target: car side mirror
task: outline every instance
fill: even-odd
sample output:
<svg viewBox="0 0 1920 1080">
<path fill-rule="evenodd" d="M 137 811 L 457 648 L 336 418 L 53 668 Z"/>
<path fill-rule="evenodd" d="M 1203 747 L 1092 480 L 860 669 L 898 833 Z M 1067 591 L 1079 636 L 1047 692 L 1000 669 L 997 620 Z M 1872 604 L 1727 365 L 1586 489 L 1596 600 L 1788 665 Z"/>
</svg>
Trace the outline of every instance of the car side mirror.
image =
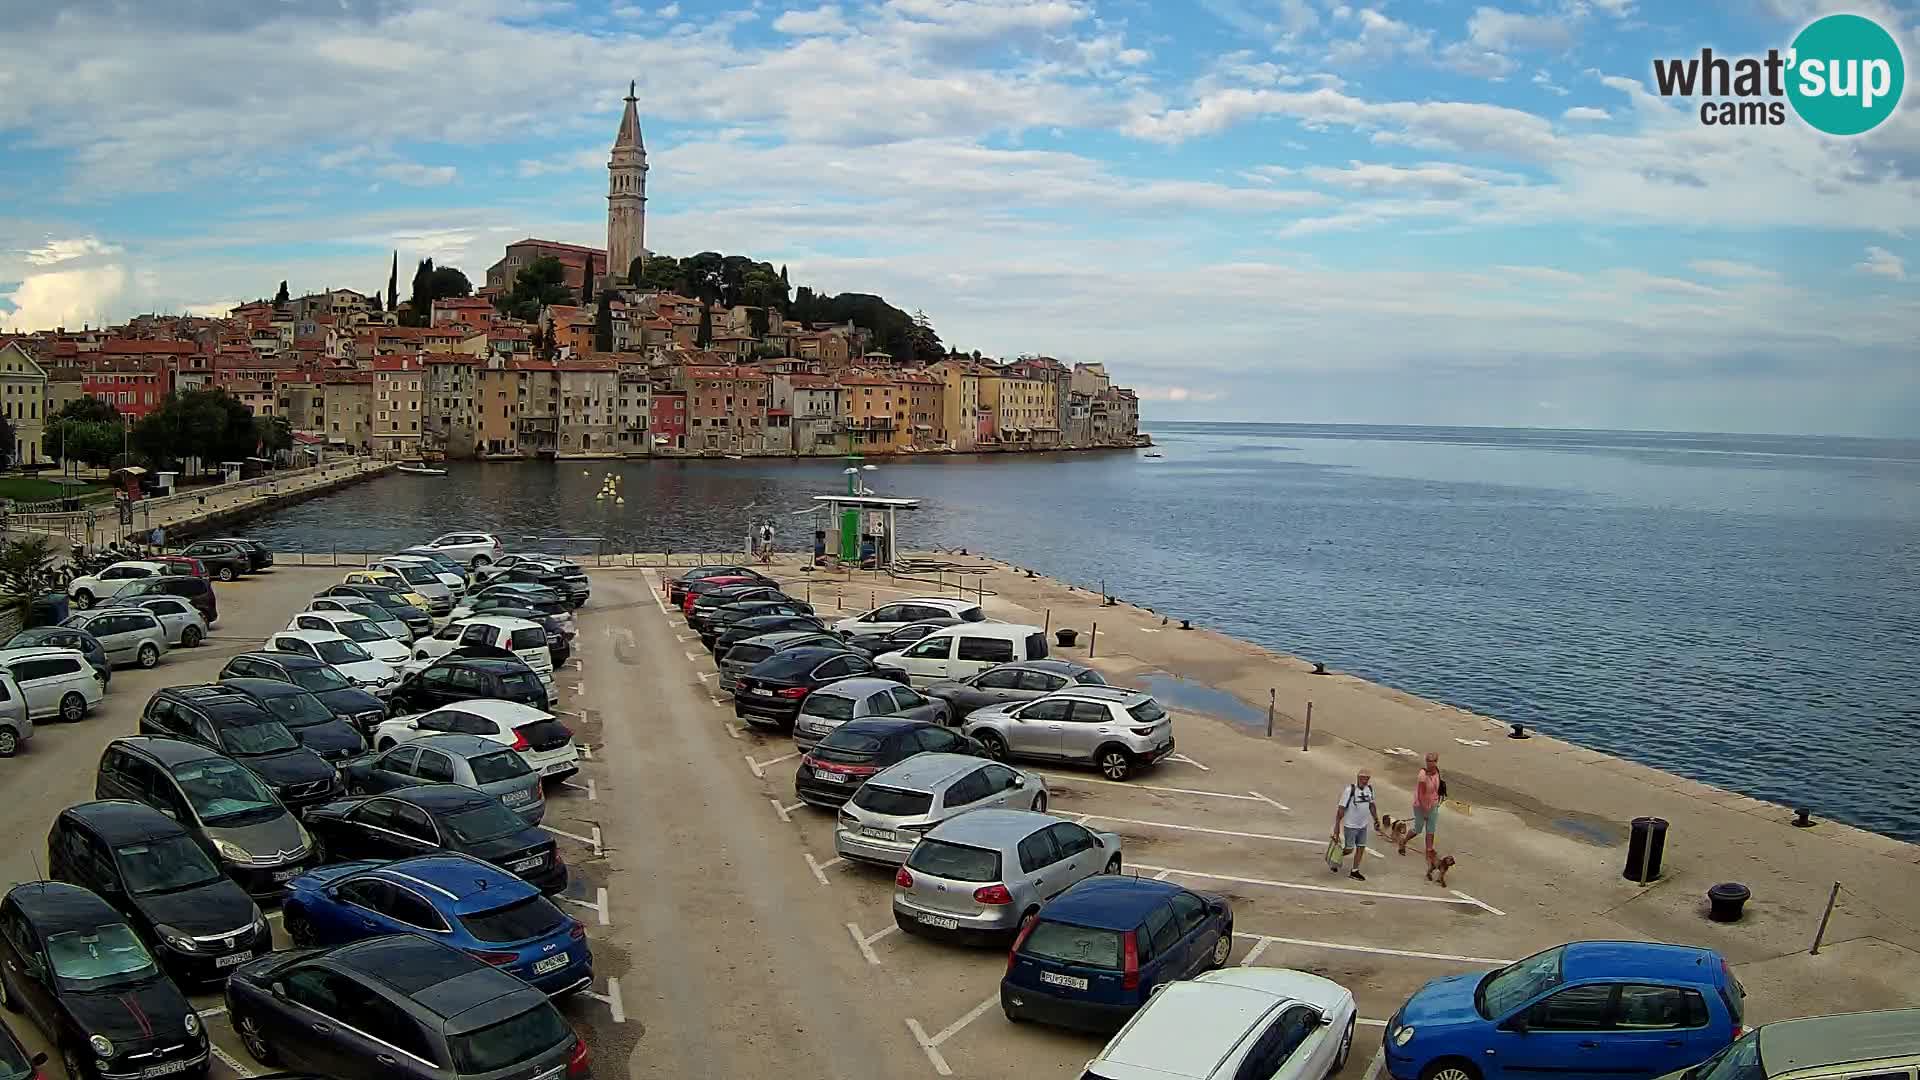
<svg viewBox="0 0 1920 1080">
<path fill-rule="evenodd" d="M 410 730 L 417 730 L 421 729 L 418 720 L 408 721 L 407 728 Z"/>
<path fill-rule="evenodd" d="M 1333 1019 L 1332 1015 L 1322 1014 L 1317 1017 L 1317 1024 L 1320 1026 L 1328 1026 L 1333 1023 Z"/>
<path fill-rule="evenodd" d="M 285 1001 L 287 996 L 286 989 L 284 983 L 275 981 L 270 988 L 272 996 L 277 1000 Z"/>
<path fill-rule="evenodd" d="M 1026 786 L 1026 780 L 1024 776 L 1015 775 L 1012 785 L 1014 789 L 1024 789 Z"/>
<path fill-rule="evenodd" d="M 1529 1031 L 1529 1024 L 1524 1014 L 1513 1017 L 1503 1025 L 1506 1029 L 1520 1035 L 1526 1035 Z"/>
<path fill-rule="evenodd" d="M 45 1052 L 34 1053 L 29 1062 L 30 1067 L 37 1069 L 45 1065 L 49 1059 Z"/>
</svg>

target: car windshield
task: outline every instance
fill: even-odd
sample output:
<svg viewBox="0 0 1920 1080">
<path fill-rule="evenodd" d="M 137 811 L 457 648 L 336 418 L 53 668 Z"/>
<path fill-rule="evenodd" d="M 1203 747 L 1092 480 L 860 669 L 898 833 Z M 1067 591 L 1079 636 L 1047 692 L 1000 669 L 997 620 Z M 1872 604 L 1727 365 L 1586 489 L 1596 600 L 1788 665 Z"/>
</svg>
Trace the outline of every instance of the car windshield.
<svg viewBox="0 0 1920 1080">
<path fill-rule="evenodd" d="M 1485 1019 L 1497 1019 L 1505 1016 L 1514 1009 L 1563 981 L 1562 966 L 1564 946 L 1534 955 L 1491 973 L 1483 979 L 1474 994 L 1476 1008 Z"/>
<path fill-rule="evenodd" d="M 869 782 L 861 787 L 852 798 L 853 805 L 877 814 L 891 816 L 907 816 L 924 815 L 930 811 L 932 803 L 932 794 L 887 787 L 881 787 Z"/>
<path fill-rule="evenodd" d="M 268 698 L 265 703 L 267 707 L 288 729 L 302 729 L 333 720 L 333 713 L 309 693 L 289 694 Z"/>
<path fill-rule="evenodd" d="M 1123 936 L 1120 931 L 1084 927 L 1043 919 L 1036 923 L 1020 950 L 1023 955 L 1069 964 L 1119 971 L 1122 962 Z"/>
<path fill-rule="evenodd" d="M 376 623 L 383 621 L 391 621 L 391 617 L 382 606 L 367 600 L 344 601 L 341 605 L 341 609 L 369 620 Z"/>
<path fill-rule="evenodd" d="M 1698 1066 L 1686 1073 L 1687 1080 L 1766 1080 L 1767 1074 L 1761 1055 L 1759 1033 L 1756 1029 L 1727 1046 Z"/>
<path fill-rule="evenodd" d="M 289 666 L 287 670 L 290 681 L 310 692 L 321 692 L 347 688 L 353 685 L 333 667 L 297 667 Z"/>
<path fill-rule="evenodd" d="M 1149 699 L 1133 706 L 1127 710 L 1130 716 L 1136 721 L 1143 724 L 1153 724 L 1163 719 L 1168 715 L 1165 711 L 1155 700 Z"/>
<path fill-rule="evenodd" d="M 834 694 L 816 692 L 808 696 L 802 711 L 807 715 L 832 720 L 847 720 L 853 718 L 855 703 L 852 699 Z"/>
<path fill-rule="evenodd" d="M 436 815 L 458 843 L 466 845 L 477 844 L 524 831 L 527 827 L 521 818 L 496 801 L 473 804 L 444 816 Z"/>
<path fill-rule="evenodd" d="M 388 636 L 371 621 L 364 619 L 341 620 L 331 624 L 334 631 L 356 643 L 389 640 Z"/>
<path fill-rule="evenodd" d="M 753 675 L 775 678 L 788 678 L 811 670 L 822 658 L 821 653 L 805 650 L 798 650 L 792 653 L 779 653 L 763 661 L 755 667 Z"/>
<path fill-rule="evenodd" d="M 862 731 L 849 731 L 845 725 L 827 735 L 814 749 L 813 755 L 823 760 L 855 763 L 872 760 L 883 747 L 883 737 L 878 734 Z"/>
<path fill-rule="evenodd" d="M 448 1045 L 456 1072 L 461 1076 L 502 1071 L 531 1060 L 572 1041 L 576 1036 L 555 1008 L 545 1001 L 526 1012 L 466 1034 L 448 1037 Z"/>
<path fill-rule="evenodd" d="M 544 897 L 536 895 L 503 906 L 459 916 L 460 923 L 477 939 L 494 943 L 517 942 L 545 936 L 571 921 Z"/>
<path fill-rule="evenodd" d="M 517 752 L 510 750 L 495 752 L 469 759 L 469 763 L 476 784 L 490 784 L 528 775 L 532 771 Z"/>
<path fill-rule="evenodd" d="M 203 823 L 214 826 L 236 823 L 242 818 L 275 816 L 280 809 L 273 796 L 253 772 L 234 762 L 208 761 L 185 766 L 173 774 L 185 796 Z"/>
<path fill-rule="evenodd" d="M 213 883 L 223 876 L 193 839 L 182 833 L 115 848 L 116 860 L 129 891 L 135 895 L 150 895 L 177 891 Z"/>
<path fill-rule="evenodd" d="M 438 578 L 433 570 L 425 566 L 415 564 L 398 566 L 394 569 L 410 584 L 424 584 L 431 585 L 438 584 Z"/>
<path fill-rule="evenodd" d="M 320 659 L 330 664 L 337 664 L 361 662 L 372 659 L 370 654 L 359 645 L 351 641 L 341 640 L 329 640 L 313 643 Z"/>
<path fill-rule="evenodd" d="M 504 674 L 500 676 L 502 690 L 511 698 L 536 696 L 540 688 L 537 676 L 524 671 Z"/>
<path fill-rule="evenodd" d="M 925 837 L 915 846 L 906 863 L 907 867 L 937 877 L 968 882 L 996 882 L 1001 880 L 1001 858 L 999 852 Z"/>
<path fill-rule="evenodd" d="M 96 926 L 91 930 L 74 930 L 51 934 L 47 940 L 47 955 L 54 974 L 62 980 L 78 984 L 83 989 L 106 982 L 120 982 L 147 977 L 157 972 L 152 959 L 136 934 L 124 922 Z"/>
<path fill-rule="evenodd" d="M 741 643 L 734 646 L 727 652 L 724 658 L 729 663 L 750 665 L 755 664 L 773 654 L 775 650 L 766 646 Z"/>
<path fill-rule="evenodd" d="M 282 753 L 297 749 L 299 744 L 287 727 L 278 721 L 263 720 L 246 724 L 224 727 L 219 731 L 222 748 L 232 755 L 242 757 Z"/>
</svg>

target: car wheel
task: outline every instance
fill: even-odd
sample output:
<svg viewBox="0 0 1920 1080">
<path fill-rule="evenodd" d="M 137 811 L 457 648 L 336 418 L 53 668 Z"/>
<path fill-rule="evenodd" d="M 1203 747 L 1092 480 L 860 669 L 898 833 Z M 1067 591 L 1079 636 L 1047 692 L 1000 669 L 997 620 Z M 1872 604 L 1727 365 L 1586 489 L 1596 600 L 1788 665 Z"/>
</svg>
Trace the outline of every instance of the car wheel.
<svg viewBox="0 0 1920 1080">
<path fill-rule="evenodd" d="M 1038 792 L 1033 798 L 1030 807 L 1032 811 L 1042 813 L 1046 811 L 1048 803 L 1048 797 L 1046 792 Z"/>
<path fill-rule="evenodd" d="M 1478 1069 L 1470 1063 L 1459 1059 L 1442 1059 L 1428 1064 L 1420 1073 L 1420 1080 L 1481 1080 L 1481 1075 Z"/>
<path fill-rule="evenodd" d="M 84 718 L 87 710 L 85 699 L 79 694 L 70 692 L 62 697 L 60 703 L 60 717 L 67 722 L 76 722 Z"/>
<path fill-rule="evenodd" d="M 277 1062 L 278 1055 L 268 1040 L 258 1019 L 250 1014 L 243 1014 L 236 1018 L 235 1026 L 249 1054 L 261 1064 L 271 1066 Z"/>
<path fill-rule="evenodd" d="M 1008 747 L 1003 738 L 994 732 L 981 732 L 977 738 L 987 757 L 996 761 L 1005 761 L 1008 755 Z"/>
<path fill-rule="evenodd" d="M 1230 929 L 1222 932 L 1213 948 L 1211 958 L 1212 962 L 1211 966 L 1215 969 L 1223 968 L 1230 957 L 1232 948 L 1232 935 Z"/>
<path fill-rule="evenodd" d="M 311 947 L 317 944 L 311 923 L 305 915 L 296 910 L 283 911 L 283 924 L 289 939 L 293 946 L 298 948 Z"/>
<path fill-rule="evenodd" d="M 76 591 L 73 597 L 74 606 L 83 610 L 91 608 L 95 602 L 95 598 L 89 590 L 81 589 Z"/>
<path fill-rule="evenodd" d="M 1337 1072 L 1344 1068 L 1350 1057 L 1355 1029 L 1355 1018 L 1350 1018 L 1345 1028 L 1333 1067 L 1331 1071 Z"/>
<path fill-rule="evenodd" d="M 182 629 L 181 644 L 183 648 L 193 648 L 198 646 L 204 638 L 202 631 L 196 626 L 188 626 Z"/>
<path fill-rule="evenodd" d="M 492 563 L 492 559 L 484 554 L 474 555 L 471 566 L 476 569 L 486 567 Z"/>
<path fill-rule="evenodd" d="M 0 758 L 11 758 L 17 753 L 19 741 L 16 733 L 10 728 L 0 728 Z"/>
<path fill-rule="evenodd" d="M 1110 744 L 1101 748 L 1095 758 L 1101 773 L 1110 781 L 1123 781 L 1129 778 L 1133 770 L 1133 758 L 1122 746 Z"/>
<path fill-rule="evenodd" d="M 223 566 L 216 571 L 216 576 L 219 581 L 226 582 L 232 582 L 235 578 L 235 572 L 231 567 Z"/>
<path fill-rule="evenodd" d="M 1108 862 L 1103 872 L 1108 875 L 1117 875 L 1121 872 L 1122 866 L 1122 857 L 1116 854 Z"/>
<path fill-rule="evenodd" d="M 160 657 L 157 647 L 148 642 L 140 647 L 137 657 L 137 662 L 142 669 L 151 669 L 158 664 Z"/>
</svg>

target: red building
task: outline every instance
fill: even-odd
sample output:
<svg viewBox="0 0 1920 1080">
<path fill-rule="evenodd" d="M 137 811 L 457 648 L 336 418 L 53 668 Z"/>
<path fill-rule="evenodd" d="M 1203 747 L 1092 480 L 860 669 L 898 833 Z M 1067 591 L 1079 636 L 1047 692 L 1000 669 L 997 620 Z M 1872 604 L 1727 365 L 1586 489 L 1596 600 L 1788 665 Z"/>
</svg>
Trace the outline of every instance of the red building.
<svg viewBox="0 0 1920 1080">
<path fill-rule="evenodd" d="M 684 449 L 687 426 L 687 394 L 683 391 L 659 391 L 651 396 L 649 423 L 651 435 L 656 439 L 654 446 L 658 448 Z"/>
</svg>

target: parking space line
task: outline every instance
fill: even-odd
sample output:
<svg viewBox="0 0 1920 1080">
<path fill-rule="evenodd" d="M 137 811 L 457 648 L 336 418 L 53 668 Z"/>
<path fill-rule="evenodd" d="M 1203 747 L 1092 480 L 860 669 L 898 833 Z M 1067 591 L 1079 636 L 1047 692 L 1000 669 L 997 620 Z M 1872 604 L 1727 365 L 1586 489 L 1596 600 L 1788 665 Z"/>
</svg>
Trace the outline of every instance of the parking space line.
<svg viewBox="0 0 1920 1080">
<path fill-rule="evenodd" d="M 224 1065 L 231 1070 L 242 1080 L 251 1080 L 256 1074 L 234 1057 L 209 1040 L 208 1047 L 210 1053 Z"/>
<path fill-rule="evenodd" d="M 997 993 L 972 1009 L 958 1020 L 936 1034 L 929 1037 L 917 1020 L 909 1018 L 905 1022 L 916 1041 L 921 1047 L 940 1076 L 952 1076 L 952 1071 L 938 1048 L 999 1002 Z"/>
<path fill-rule="evenodd" d="M 645 576 L 649 583 L 649 590 L 664 617 L 669 614 L 665 599 L 665 591 L 659 587 L 659 580 L 652 571 L 647 571 Z"/>
<path fill-rule="evenodd" d="M 603 887 L 597 889 L 595 902 L 590 903 L 586 901 L 560 894 L 559 899 L 577 906 L 596 911 L 598 926 L 605 927 L 610 925 L 608 895 L 608 890 Z"/>
<path fill-rule="evenodd" d="M 1370 899 L 1397 899 L 1410 901 L 1468 905 L 1503 914 L 1476 900 L 1457 897 L 1387 892 L 1242 877 L 1231 875 L 1147 865 L 1135 863 L 1132 869 L 1145 872 L 1160 871 L 1168 874 L 1253 885 L 1337 895 L 1348 895 Z"/>
<path fill-rule="evenodd" d="M 750 770 L 756 778 L 765 779 L 765 768 L 802 756 L 800 751 L 795 751 L 767 761 L 762 762 L 754 760 L 750 755 L 742 755 Z"/>
<path fill-rule="evenodd" d="M 1209 767 L 1182 753 L 1169 754 L 1167 760 L 1179 762 L 1198 768 L 1206 773 L 1211 771 Z"/>
<path fill-rule="evenodd" d="M 1269 939 L 1261 936 L 1254 946 L 1240 962 L 1240 966 L 1252 966 L 1273 942 Z M 1242 937 L 1247 935 L 1236 934 L 1235 937 Z"/>
<path fill-rule="evenodd" d="M 739 740 L 742 738 L 741 733 L 743 729 L 736 725 L 730 724 L 723 724 L 723 728 L 732 739 Z"/>
<path fill-rule="evenodd" d="M 1325 846 L 1326 840 L 1284 836 L 1280 835 L 1220 829 L 1138 819 L 1123 818 L 1100 814 L 1086 814 L 1078 816 L 1081 823 L 1091 820 L 1209 834 L 1251 839 L 1259 839 L 1300 844 L 1320 848 Z"/>
<path fill-rule="evenodd" d="M 726 707 L 729 703 L 728 701 L 715 695 L 710 692 L 709 697 L 710 703 L 716 707 Z"/>
<path fill-rule="evenodd" d="M 586 792 L 589 801 L 597 801 L 597 793 L 594 779 L 588 778 L 583 785 L 575 782 L 570 779 L 564 779 L 560 782 L 560 786 Z"/>
<path fill-rule="evenodd" d="M 683 651 L 683 653 L 689 662 L 698 662 L 702 659 L 701 655 L 690 651 Z"/>
<path fill-rule="evenodd" d="M 596 857 L 603 855 L 601 828 L 597 825 L 591 825 L 591 836 L 586 836 L 558 829 L 548 825 L 543 824 L 537 827 L 554 835 L 567 838 L 590 847 Z"/>
<path fill-rule="evenodd" d="M 825 874 L 825 870 L 846 863 L 843 858 L 837 857 L 824 863 L 819 862 L 809 853 L 803 852 L 803 856 L 811 872 L 822 886 L 827 886 L 829 882 Z"/>
<path fill-rule="evenodd" d="M 1505 912 L 1477 899 L 1462 891 L 1455 889 L 1449 889 L 1450 893 L 1466 902 L 1479 907 L 1497 916 L 1506 916 Z"/>
<path fill-rule="evenodd" d="M 1051 781 L 1056 780 L 1066 784 L 1087 783 L 1137 790 L 1183 794 L 1241 801 L 1263 802 L 1285 811 L 1289 808 L 1257 792 L 1235 793 L 1155 785 L 1124 781 L 1119 782 L 1083 776 L 1045 772 L 1038 773 Z"/>
<path fill-rule="evenodd" d="M 675 635 L 677 640 L 682 643 L 692 640 L 695 635 L 681 634 L 676 633 Z"/>
<path fill-rule="evenodd" d="M 770 798 L 769 801 L 772 805 L 777 817 L 784 823 L 790 823 L 792 811 L 803 808 L 807 805 L 804 801 L 784 806 L 778 799 Z"/>
<path fill-rule="evenodd" d="M 1258 942 L 1249 957 L 1256 956 L 1275 943 L 1310 948 L 1461 963 L 1465 964 L 1502 966 L 1514 962 L 1510 959 L 1433 953 L 1408 950 L 1258 934 L 1236 932 L 1235 937 L 1252 939 Z M 1251 959 L 1243 960 L 1243 964 L 1250 963 Z"/>
<path fill-rule="evenodd" d="M 1381 1074 L 1384 1067 L 1384 1045 L 1380 1048 L 1377 1048 L 1375 1053 L 1362 1075 L 1361 1080 L 1376 1080 Z"/>
<path fill-rule="evenodd" d="M 845 925 L 856 946 L 870 965 L 879 966 L 881 962 L 871 945 L 899 929 L 897 923 L 871 935 L 864 935 L 855 923 L 849 922 Z"/>
<path fill-rule="evenodd" d="M 582 744 L 578 748 L 581 757 L 586 760 L 593 760 L 593 754 L 591 745 Z"/>
<path fill-rule="evenodd" d="M 718 677 L 716 672 L 701 672 L 696 675 L 703 682 L 715 679 Z"/>
<path fill-rule="evenodd" d="M 223 1005 L 215 1005 L 202 1009 L 196 1010 L 197 1015 L 204 1020 L 216 1018 L 225 1015 L 228 1009 Z"/>
<path fill-rule="evenodd" d="M 602 995 L 589 988 L 581 989 L 580 994 L 601 1002 L 609 1007 L 614 1024 L 624 1024 L 626 1020 L 619 982 L 618 978 L 608 978 L 608 994 Z"/>
</svg>

